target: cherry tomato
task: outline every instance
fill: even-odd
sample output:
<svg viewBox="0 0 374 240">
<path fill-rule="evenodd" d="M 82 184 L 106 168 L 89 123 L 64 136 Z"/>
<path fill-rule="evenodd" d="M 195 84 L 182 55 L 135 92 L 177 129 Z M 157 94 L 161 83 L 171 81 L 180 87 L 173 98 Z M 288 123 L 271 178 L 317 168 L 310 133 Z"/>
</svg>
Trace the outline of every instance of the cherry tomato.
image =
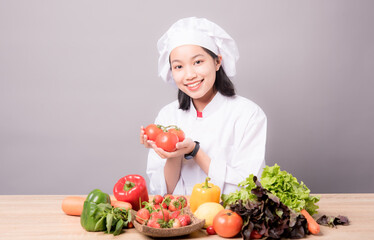
<svg viewBox="0 0 374 240">
<path fill-rule="evenodd" d="M 243 221 L 241 217 L 236 213 L 228 209 L 223 209 L 214 217 L 213 222 L 213 227 L 217 234 L 222 237 L 228 238 L 236 236 L 241 230 L 243 223 Z"/>
<path fill-rule="evenodd" d="M 161 132 L 157 137 L 155 142 L 156 146 L 168 152 L 172 152 L 176 150 L 176 145 L 179 141 L 178 137 L 176 134 L 168 132 Z"/>
<path fill-rule="evenodd" d="M 209 235 L 215 235 L 216 233 L 213 226 L 209 226 L 209 228 L 208 226 L 206 230 L 208 234 Z"/>
<path fill-rule="evenodd" d="M 168 130 L 168 131 L 177 135 L 178 136 L 179 142 L 180 142 L 184 141 L 185 137 L 185 133 L 179 128 L 172 128 Z"/>
<path fill-rule="evenodd" d="M 261 233 L 260 235 L 258 231 L 254 230 L 253 230 L 250 235 L 250 239 L 261 239 L 262 237 L 262 236 Z"/>
<path fill-rule="evenodd" d="M 155 141 L 158 135 L 164 131 L 157 125 L 155 124 L 151 124 L 149 125 L 145 128 L 145 133 L 147 136 L 149 141 L 150 140 Z"/>
</svg>

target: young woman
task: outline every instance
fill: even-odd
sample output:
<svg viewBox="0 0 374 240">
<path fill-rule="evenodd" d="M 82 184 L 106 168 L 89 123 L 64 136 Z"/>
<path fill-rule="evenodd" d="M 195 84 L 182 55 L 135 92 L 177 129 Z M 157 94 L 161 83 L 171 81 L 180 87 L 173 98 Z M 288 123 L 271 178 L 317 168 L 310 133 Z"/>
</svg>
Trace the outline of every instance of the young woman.
<svg viewBox="0 0 374 240">
<path fill-rule="evenodd" d="M 179 20 L 158 40 L 159 60 L 159 74 L 163 80 L 178 87 L 178 99 L 162 108 L 154 122 L 165 126 L 176 125 L 184 131 L 187 137 L 184 141 L 177 144 L 177 150 L 173 152 L 167 152 L 156 146 L 154 142 L 147 140 L 143 126 L 140 132 L 140 141 L 146 148 L 150 148 L 147 165 L 147 171 L 150 181 L 150 193 L 163 195 L 167 193 L 181 195 L 190 195 L 195 184 L 204 182 L 207 176 L 211 177 L 211 182 L 220 187 L 222 193 L 229 193 L 237 190 L 237 184 L 252 174 L 260 176 L 262 169 L 265 165 L 266 117 L 260 107 L 253 102 L 243 97 L 236 95 L 234 87 L 228 76 L 235 76 L 235 64 L 239 56 L 235 42 L 222 28 L 206 19 L 192 17 Z"/>
</svg>

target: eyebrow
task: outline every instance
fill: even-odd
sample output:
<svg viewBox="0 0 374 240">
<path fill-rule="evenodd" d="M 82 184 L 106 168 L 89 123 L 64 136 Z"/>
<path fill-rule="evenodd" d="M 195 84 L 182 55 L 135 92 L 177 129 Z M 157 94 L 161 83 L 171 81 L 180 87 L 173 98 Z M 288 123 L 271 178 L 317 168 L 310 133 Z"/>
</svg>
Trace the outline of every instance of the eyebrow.
<svg viewBox="0 0 374 240">
<path fill-rule="evenodd" d="M 193 59 L 194 59 L 201 56 L 201 57 L 205 57 L 204 56 L 203 54 L 198 54 L 190 58 Z M 181 60 L 176 59 L 172 61 L 171 64 L 173 64 L 175 62 L 181 62 Z"/>
</svg>

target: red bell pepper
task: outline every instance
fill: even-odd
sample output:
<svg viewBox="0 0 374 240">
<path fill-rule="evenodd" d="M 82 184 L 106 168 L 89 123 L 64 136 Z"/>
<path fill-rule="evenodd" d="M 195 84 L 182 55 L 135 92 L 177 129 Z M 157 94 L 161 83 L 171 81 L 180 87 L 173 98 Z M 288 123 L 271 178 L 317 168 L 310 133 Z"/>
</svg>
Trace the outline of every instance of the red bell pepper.
<svg viewBox="0 0 374 240">
<path fill-rule="evenodd" d="M 122 201 L 131 203 L 133 209 L 137 211 L 138 210 L 144 206 L 140 206 L 143 201 L 144 201 L 148 202 L 149 200 L 148 193 L 145 180 L 142 176 L 134 174 L 135 175 L 128 175 L 118 180 L 118 181 L 115 185 L 113 191 L 115 197 L 118 201 Z"/>
</svg>

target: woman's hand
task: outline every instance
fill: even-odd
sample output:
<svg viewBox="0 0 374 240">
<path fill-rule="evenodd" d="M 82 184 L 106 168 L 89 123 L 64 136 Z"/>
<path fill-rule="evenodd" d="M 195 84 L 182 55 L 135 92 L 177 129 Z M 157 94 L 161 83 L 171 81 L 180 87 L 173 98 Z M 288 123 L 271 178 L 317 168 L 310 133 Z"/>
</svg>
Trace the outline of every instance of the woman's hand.
<svg viewBox="0 0 374 240">
<path fill-rule="evenodd" d="M 152 148 L 152 143 L 154 143 L 153 141 L 149 140 L 148 139 L 147 135 L 145 134 L 145 130 L 143 126 L 141 126 L 140 133 L 140 143 L 144 145 L 147 148 Z"/>
<path fill-rule="evenodd" d="M 161 158 L 166 159 L 170 158 L 183 157 L 184 155 L 189 153 L 192 152 L 195 147 L 196 143 L 191 139 L 190 138 L 186 138 L 183 142 L 178 142 L 176 145 L 177 150 L 173 152 L 167 152 L 165 151 L 161 148 L 157 147 L 155 143 L 152 141 L 148 141 L 147 143 L 151 145 L 151 146 L 154 150 Z"/>
</svg>

